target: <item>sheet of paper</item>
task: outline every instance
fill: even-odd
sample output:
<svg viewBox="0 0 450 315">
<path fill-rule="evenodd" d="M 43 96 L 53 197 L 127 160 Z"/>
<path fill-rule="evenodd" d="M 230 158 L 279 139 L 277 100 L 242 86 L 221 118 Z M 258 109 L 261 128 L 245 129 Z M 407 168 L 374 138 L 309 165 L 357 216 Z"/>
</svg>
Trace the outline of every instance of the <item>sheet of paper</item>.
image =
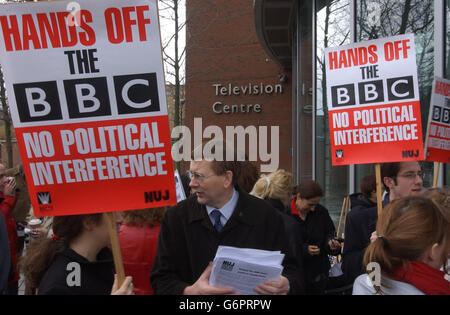
<svg viewBox="0 0 450 315">
<path fill-rule="evenodd" d="M 219 246 L 214 262 L 209 281 L 211 285 L 221 287 L 233 287 L 236 293 L 244 295 L 253 295 L 258 293 L 253 290 L 258 285 L 270 280 L 275 281 L 279 280 L 283 269 L 281 263 L 285 255 L 278 251 L 269 251 L 250 249 L 244 249 L 232 247 Z"/>
</svg>

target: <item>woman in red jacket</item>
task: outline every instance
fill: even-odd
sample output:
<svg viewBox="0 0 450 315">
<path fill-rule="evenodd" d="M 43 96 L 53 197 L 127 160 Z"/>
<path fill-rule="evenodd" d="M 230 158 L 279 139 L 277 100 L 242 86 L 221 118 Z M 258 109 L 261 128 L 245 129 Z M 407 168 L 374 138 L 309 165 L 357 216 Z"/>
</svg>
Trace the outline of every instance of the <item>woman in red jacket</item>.
<svg viewBox="0 0 450 315">
<path fill-rule="evenodd" d="M 165 212 L 165 208 L 155 208 L 151 209 L 128 211 L 122 213 L 123 219 L 123 223 L 120 228 L 119 233 L 119 241 L 126 275 L 132 276 L 135 288 L 134 294 L 138 295 L 153 295 L 153 290 L 150 283 L 150 273 L 152 268 L 156 253 L 158 237 L 160 232 L 161 222 Z"/>
<path fill-rule="evenodd" d="M 5 172 L 5 166 L 0 163 L 0 210 L 5 220 L 9 240 L 11 263 L 13 267 L 13 278 L 8 280 L 8 294 L 17 295 L 19 277 L 18 266 L 18 239 L 16 222 L 12 213 L 17 199 L 15 192 L 16 185 L 14 177 L 6 177 Z"/>
</svg>

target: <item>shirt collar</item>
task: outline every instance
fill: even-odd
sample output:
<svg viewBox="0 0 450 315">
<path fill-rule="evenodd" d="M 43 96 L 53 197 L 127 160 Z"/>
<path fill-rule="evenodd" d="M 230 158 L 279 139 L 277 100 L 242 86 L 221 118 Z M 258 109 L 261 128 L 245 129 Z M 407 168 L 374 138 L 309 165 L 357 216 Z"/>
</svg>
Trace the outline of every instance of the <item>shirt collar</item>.
<svg viewBox="0 0 450 315">
<path fill-rule="evenodd" d="M 219 209 L 206 205 L 206 209 L 209 216 L 210 215 L 212 211 L 216 209 L 220 211 L 223 216 L 225 217 L 227 221 L 231 216 L 233 214 L 234 210 L 235 209 L 239 198 L 239 194 L 233 186 L 233 192 L 232 196 L 228 202 L 221 208 Z"/>
</svg>

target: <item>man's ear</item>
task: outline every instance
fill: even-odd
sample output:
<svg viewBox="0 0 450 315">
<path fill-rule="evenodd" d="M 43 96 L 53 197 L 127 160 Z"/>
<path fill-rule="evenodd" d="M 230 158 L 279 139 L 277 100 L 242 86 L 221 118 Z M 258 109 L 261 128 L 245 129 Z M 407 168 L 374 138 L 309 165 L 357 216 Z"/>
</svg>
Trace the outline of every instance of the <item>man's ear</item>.
<svg viewBox="0 0 450 315">
<path fill-rule="evenodd" d="M 389 177 L 384 177 L 383 180 L 384 185 L 390 189 L 391 191 L 391 188 L 395 186 L 395 182 L 393 178 Z"/>
<path fill-rule="evenodd" d="M 224 173 L 225 177 L 224 186 L 226 188 L 230 188 L 228 187 L 232 186 L 233 179 L 234 173 L 233 175 L 232 171 L 229 170 Z"/>
</svg>

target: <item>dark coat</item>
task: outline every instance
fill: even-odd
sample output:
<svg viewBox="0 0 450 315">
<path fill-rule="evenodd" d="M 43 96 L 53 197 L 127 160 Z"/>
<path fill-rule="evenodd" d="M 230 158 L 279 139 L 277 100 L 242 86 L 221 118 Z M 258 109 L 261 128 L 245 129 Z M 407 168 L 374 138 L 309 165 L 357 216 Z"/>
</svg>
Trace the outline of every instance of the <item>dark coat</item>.
<svg viewBox="0 0 450 315">
<path fill-rule="evenodd" d="M 306 282 L 309 293 L 317 293 L 325 288 L 324 287 L 313 292 L 311 288 L 315 286 L 315 284 L 320 282 L 322 286 L 325 285 L 325 281 L 328 277 L 328 273 L 330 268 L 330 262 L 328 258 L 328 254 L 336 255 L 336 252 L 331 252 L 328 243 L 335 235 L 335 228 L 327 209 L 321 205 L 318 204 L 313 212 L 309 212 L 304 222 L 298 215 L 298 214 L 294 216 L 300 227 L 300 231 L 303 241 L 302 251 L 303 261 L 303 265 L 306 276 Z M 320 249 L 320 254 L 312 257 L 308 252 L 308 245 L 317 245 Z M 294 200 L 292 204 L 294 208 L 294 214 L 296 213 Z"/>
<path fill-rule="evenodd" d="M 356 210 L 362 209 L 371 208 L 376 206 L 376 203 L 375 203 L 370 200 L 364 195 L 361 193 L 355 193 L 350 195 L 351 207 L 351 211 Z"/>
<path fill-rule="evenodd" d="M 279 250 L 285 254 L 283 275 L 288 278 L 290 283 L 291 293 L 298 293 L 301 283 L 295 261 L 290 252 L 281 215 L 263 200 L 250 195 L 238 189 L 239 197 L 236 207 L 231 217 L 225 225 L 220 233 L 214 228 L 208 215 L 205 206 L 198 203 L 196 196 L 192 196 L 167 210 L 162 223 L 157 252 L 151 275 L 151 283 L 155 294 L 182 294 L 185 288 L 195 282 L 214 258 L 219 245 L 268 250 Z"/>
<path fill-rule="evenodd" d="M 365 250 L 370 243 L 370 235 L 376 230 L 377 218 L 378 220 L 377 206 L 369 208 L 361 208 L 358 210 L 351 210 L 346 218 L 345 229 L 345 243 L 343 253 L 342 268 L 347 284 L 353 283 L 356 277 L 364 273 L 363 258 Z M 389 201 L 389 194 L 386 195 L 383 201 L 383 206 L 387 205 Z"/>
<path fill-rule="evenodd" d="M 303 242 L 300 224 L 292 215 L 288 214 L 289 207 L 285 207 L 281 201 L 277 199 L 267 198 L 266 201 L 271 204 L 274 208 L 278 210 L 282 216 L 288 240 L 289 244 L 293 257 L 295 257 L 300 276 L 301 276 L 301 292 L 298 293 L 303 295 L 305 289 L 305 285 L 304 281 L 305 273 L 303 267 Z"/>
<path fill-rule="evenodd" d="M 7 288 L 8 278 L 10 271 L 11 266 L 9 242 L 6 225 L 3 217 L 0 213 L 0 254 L 1 252 L 0 259 L 0 296 L 3 291 Z"/>
<path fill-rule="evenodd" d="M 114 280 L 114 268 L 113 259 L 111 251 L 107 248 L 102 249 L 98 254 L 96 262 L 91 262 L 68 247 L 60 253 L 56 255 L 49 268 L 48 268 L 40 282 L 38 293 L 40 295 L 106 295 L 110 294 Z M 76 280 L 74 273 L 76 269 L 72 266 L 67 265 L 73 262 L 78 263 L 80 267 L 80 286 L 68 283 L 68 280 Z"/>
</svg>

